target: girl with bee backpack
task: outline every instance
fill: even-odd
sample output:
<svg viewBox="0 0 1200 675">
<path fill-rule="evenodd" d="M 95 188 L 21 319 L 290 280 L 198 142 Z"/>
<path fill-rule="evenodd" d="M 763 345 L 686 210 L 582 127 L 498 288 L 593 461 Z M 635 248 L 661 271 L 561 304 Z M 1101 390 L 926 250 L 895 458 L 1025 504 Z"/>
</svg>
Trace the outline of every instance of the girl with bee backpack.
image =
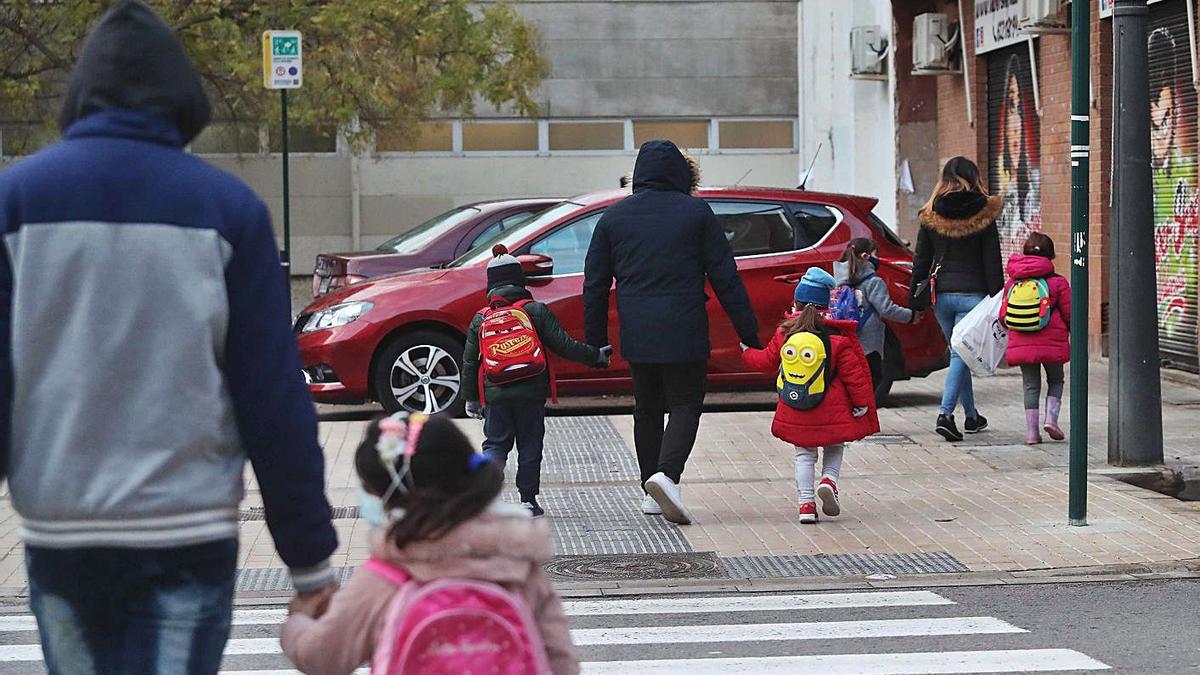
<svg viewBox="0 0 1200 675">
<path fill-rule="evenodd" d="M 831 319 L 821 316 L 828 308 L 835 281 L 829 273 L 814 267 L 807 271 L 796 288 L 792 307 L 766 349 L 750 349 L 743 346 L 743 359 L 751 369 L 766 373 L 777 373 L 778 402 L 772 430 L 776 437 L 794 446 L 800 523 L 811 524 L 818 521 L 816 498 L 820 498 L 822 511 L 828 516 L 837 516 L 841 510 L 837 483 L 846 443 L 864 438 L 879 431 L 873 387 L 866 358 L 858 342 L 856 322 Z M 823 449 L 822 475 L 814 490 L 815 468 L 819 449 Z"/>
<path fill-rule="evenodd" d="M 1055 273 L 1053 240 L 1044 233 L 1030 233 L 1023 247 L 1023 255 L 1012 255 L 1006 269 L 1010 278 L 1005 287 L 999 320 L 1009 329 L 1006 356 L 1009 365 L 1021 367 L 1024 391 L 1024 406 L 1027 424 L 1027 444 L 1042 443 L 1041 429 L 1055 440 L 1063 440 L 1065 435 L 1058 423 L 1064 387 L 1064 364 L 1070 360 L 1070 289 L 1067 279 Z M 1044 368 L 1046 374 L 1047 388 L 1045 421 L 1039 430 L 1039 404 L 1041 384 L 1041 372 Z"/>
</svg>

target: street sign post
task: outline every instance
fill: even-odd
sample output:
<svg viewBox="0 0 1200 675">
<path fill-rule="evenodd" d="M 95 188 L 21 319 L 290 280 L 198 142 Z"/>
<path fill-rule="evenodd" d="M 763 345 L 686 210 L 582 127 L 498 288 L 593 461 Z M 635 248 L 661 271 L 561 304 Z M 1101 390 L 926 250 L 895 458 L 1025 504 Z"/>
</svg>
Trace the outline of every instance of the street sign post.
<svg viewBox="0 0 1200 675">
<path fill-rule="evenodd" d="M 290 260 L 291 256 L 290 223 L 289 157 L 288 146 L 288 90 L 300 88 L 303 82 L 302 37 L 299 31 L 264 31 L 263 36 L 263 83 L 265 88 L 280 91 L 281 103 L 281 130 L 284 250 L 281 257 L 285 276 L 290 277 Z"/>
<path fill-rule="evenodd" d="M 1071 117 L 1071 227 L 1071 336 L 1070 429 L 1068 521 L 1071 526 L 1087 525 L 1088 395 L 1088 366 L 1089 278 L 1088 267 L 1090 136 L 1089 116 L 1090 80 L 1090 2 L 1073 2 L 1072 6 L 1071 73 L 1072 94 Z"/>
</svg>

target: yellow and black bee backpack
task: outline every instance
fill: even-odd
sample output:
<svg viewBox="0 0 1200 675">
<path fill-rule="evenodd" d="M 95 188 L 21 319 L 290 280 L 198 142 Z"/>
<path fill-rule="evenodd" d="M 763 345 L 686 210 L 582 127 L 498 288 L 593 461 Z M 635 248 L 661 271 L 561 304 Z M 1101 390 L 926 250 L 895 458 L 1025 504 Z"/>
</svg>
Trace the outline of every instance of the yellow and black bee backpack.
<svg viewBox="0 0 1200 675">
<path fill-rule="evenodd" d="M 832 352 L 829 338 L 825 333 L 799 332 L 788 337 L 780 351 L 780 370 L 777 380 L 777 389 L 780 400 L 786 405 L 798 410 L 809 410 L 818 406 L 824 399 L 832 377 Z"/>
<path fill-rule="evenodd" d="M 1019 332 L 1037 332 L 1043 330 L 1049 324 L 1051 308 L 1051 296 L 1047 281 L 1043 278 L 1028 278 L 1015 281 L 1008 292 L 1005 324 L 1008 329 Z"/>
</svg>

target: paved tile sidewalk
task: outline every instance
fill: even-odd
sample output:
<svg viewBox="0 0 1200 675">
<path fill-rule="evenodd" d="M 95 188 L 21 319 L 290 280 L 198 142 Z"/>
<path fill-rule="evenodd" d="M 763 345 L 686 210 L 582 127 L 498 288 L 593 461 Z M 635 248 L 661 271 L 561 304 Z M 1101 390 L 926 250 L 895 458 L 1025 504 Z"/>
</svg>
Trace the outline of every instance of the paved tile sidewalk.
<svg viewBox="0 0 1200 675">
<path fill-rule="evenodd" d="M 1182 502 L 1095 475 L 1089 482 L 1089 528 L 1067 527 L 1066 443 L 1024 447 L 1018 376 L 1002 375 L 975 383 L 977 401 L 993 427 L 959 445 L 947 444 L 931 431 L 942 378 L 897 384 L 896 407 L 880 411 L 884 435 L 849 447 L 842 477 L 844 515 L 810 527 L 798 524 L 791 449 L 770 436 L 770 412 L 709 413 L 704 417 L 697 446 L 685 474 L 684 495 L 698 523 L 678 529 L 637 513 L 631 417 L 552 418 L 543 494 L 563 553 L 636 552 L 630 547 L 645 546 L 646 552 L 709 553 L 720 557 L 943 553 L 975 572 L 1004 572 L 1081 566 L 1165 562 L 1200 558 L 1200 511 L 1196 503 Z M 1194 426 L 1195 406 L 1200 403 L 1200 389 L 1164 381 L 1167 461 L 1183 468 L 1200 465 L 1200 434 Z M 321 424 L 330 500 L 336 508 L 355 506 L 353 454 L 366 423 L 337 421 Z M 0 595 L 24 594 L 23 554 L 16 534 L 17 522 L 5 495 L 0 502 Z M 242 522 L 240 568 L 280 568 L 265 523 L 259 517 Z M 1093 466 L 1105 457 L 1106 383 L 1102 364 L 1093 364 L 1090 441 Z M 351 567 L 367 556 L 367 526 L 345 512 L 335 523 L 342 541 L 333 565 Z M 245 509 L 262 506 L 253 477 L 248 471 Z M 463 428 L 478 441 L 482 433 L 479 422 L 462 421 Z"/>
</svg>

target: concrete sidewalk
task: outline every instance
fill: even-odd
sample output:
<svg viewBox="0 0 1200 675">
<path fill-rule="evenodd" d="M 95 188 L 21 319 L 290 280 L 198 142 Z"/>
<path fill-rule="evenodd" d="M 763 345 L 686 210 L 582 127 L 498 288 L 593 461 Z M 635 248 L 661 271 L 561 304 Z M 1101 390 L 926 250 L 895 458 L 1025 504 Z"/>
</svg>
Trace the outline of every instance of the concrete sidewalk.
<svg viewBox="0 0 1200 675">
<path fill-rule="evenodd" d="M 792 449 L 770 436 L 771 412 L 707 413 L 684 479 L 684 495 L 697 523 L 682 528 L 642 514 L 629 415 L 550 417 L 541 501 L 550 515 L 561 556 L 550 565 L 550 572 L 567 587 L 634 591 L 649 578 L 667 585 L 767 584 L 794 577 L 876 580 L 913 575 L 1022 575 L 1032 571 L 1115 565 L 1145 571 L 1181 563 L 1192 568 L 1200 555 L 1200 510 L 1198 506 L 1129 485 L 1094 471 L 1089 481 L 1089 527 L 1067 527 L 1067 443 L 1025 447 L 1019 376 L 1004 374 L 976 382 L 976 400 L 992 427 L 960 444 L 948 444 L 932 432 L 942 377 L 897 384 L 894 407 L 881 411 L 882 435 L 850 446 L 841 480 L 843 515 L 811 527 L 798 524 Z M 322 423 L 329 491 L 342 544 L 333 561 L 347 574 L 367 557 L 367 525 L 356 517 L 352 458 L 366 422 L 340 421 Z M 256 485 L 248 472 L 248 494 L 243 509 L 240 591 L 246 594 L 284 592 L 288 583 L 263 521 Z M 1200 457 L 1199 433 L 1193 423 L 1200 389 L 1164 380 L 1164 421 L 1168 461 L 1193 473 Z M 16 518 L 6 498 L 0 505 L 0 595 L 24 595 L 26 590 Z M 1106 383 L 1103 363 L 1092 366 L 1090 445 L 1093 468 L 1101 469 L 1106 452 Z M 462 427 L 475 438 L 481 437 L 481 423 L 465 419 Z M 769 401 L 771 394 L 749 394 L 742 399 Z M 516 499 L 509 484 L 505 499 Z"/>
</svg>

